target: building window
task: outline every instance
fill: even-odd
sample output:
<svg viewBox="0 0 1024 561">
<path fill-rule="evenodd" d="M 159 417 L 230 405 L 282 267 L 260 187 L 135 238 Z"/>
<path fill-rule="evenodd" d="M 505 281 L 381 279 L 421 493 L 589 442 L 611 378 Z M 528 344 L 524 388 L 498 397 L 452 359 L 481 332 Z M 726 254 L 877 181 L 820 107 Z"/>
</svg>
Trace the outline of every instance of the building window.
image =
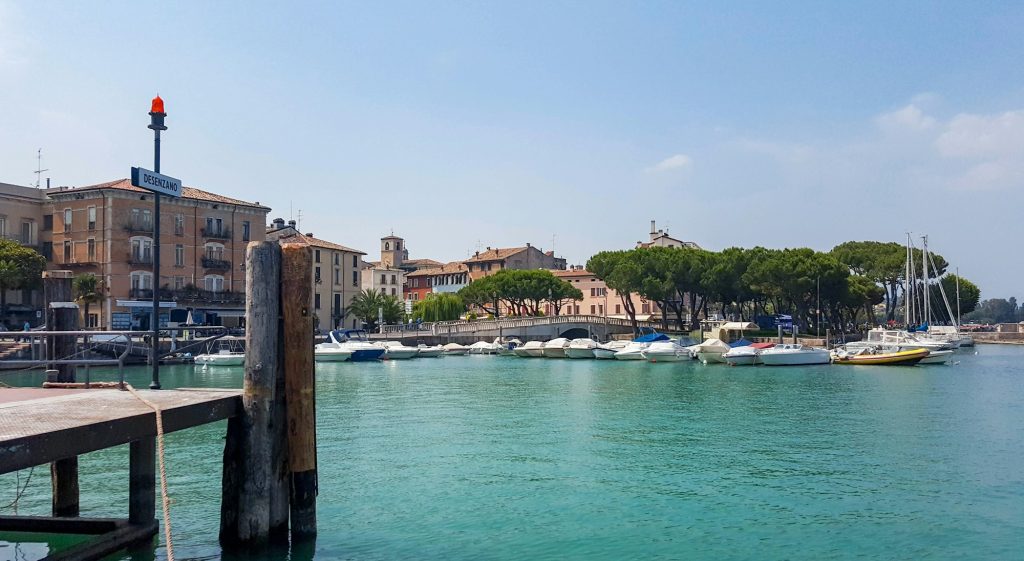
<svg viewBox="0 0 1024 561">
<path fill-rule="evenodd" d="M 0 237 L 6 237 L 7 232 L 6 227 L 6 216 L 0 216 Z"/>
<path fill-rule="evenodd" d="M 21 242 L 27 245 L 36 245 L 36 225 L 33 219 L 26 219 L 22 221 Z"/>
<path fill-rule="evenodd" d="M 319 293 L 315 293 L 317 294 L 314 294 L 314 308 L 318 310 L 321 308 L 321 296 Z"/>
<path fill-rule="evenodd" d="M 65 240 L 63 248 L 63 263 L 72 263 L 72 244 L 70 240 Z"/>
<path fill-rule="evenodd" d="M 615 312 L 616 314 L 620 314 L 621 312 L 621 306 L 620 304 L 616 304 L 615 308 Z"/>
<path fill-rule="evenodd" d="M 89 262 L 96 262 L 96 243 L 94 238 L 89 238 L 87 241 L 87 254 Z"/>
<path fill-rule="evenodd" d="M 208 275 L 204 277 L 204 286 L 207 291 L 218 293 L 224 291 L 224 278 L 219 275 Z"/>
<path fill-rule="evenodd" d="M 179 291 L 184 288 L 184 276 L 174 276 L 174 290 Z"/>
<path fill-rule="evenodd" d="M 152 241 L 150 238 L 140 237 L 130 238 L 131 253 L 130 258 L 132 263 L 152 263 Z"/>
<path fill-rule="evenodd" d="M 314 281 L 316 282 L 320 282 L 321 280 L 321 269 L 319 266 L 315 267 L 314 276 Z"/>
<path fill-rule="evenodd" d="M 340 258 L 338 253 L 335 253 L 333 254 L 334 258 L 334 264 L 335 266 L 339 266 L 340 264 Z"/>
<path fill-rule="evenodd" d="M 43 216 L 43 231 L 52 231 L 53 227 L 53 214 L 47 214 Z"/>
<path fill-rule="evenodd" d="M 647 303 L 643 303 L 641 307 L 641 313 L 646 314 L 650 313 L 650 305 Z"/>
<path fill-rule="evenodd" d="M 590 295 L 591 297 L 595 297 L 597 295 L 596 292 L 596 288 L 592 287 L 590 289 Z"/>
<path fill-rule="evenodd" d="M 396 277 L 396 275 L 392 274 L 391 277 L 391 284 L 397 284 Z"/>
<path fill-rule="evenodd" d="M 603 315 L 604 313 L 604 309 L 603 305 L 598 305 L 598 313 L 599 315 Z"/>
<path fill-rule="evenodd" d="M 401 250 L 401 242 L 396 242 L 395 246 L 395 250 L 397 251 Z"/>
<path fill-rule="evenodd" d="M 355 255 L 353 255 L 352 258 L 352 267 L 354 268 L 358 268 L 358 257 Z"/>
<path fill-rule="evenodd" d="M 91 206 L 87 208 L 88 230 L 96 230 L 96 206 Z"/>
<path fill-rule="evenodd" d="M 390 249 L 390 244 L 389 242 L 385 242 L 385 251 L 389 251 Z"/>
<path fill-rule="evenodd" d="M 354 287 L 358 287 L 359 285 L 359 272 L 357 271 L 352 271 L 352 286 Z"/>
<path fill-rule="evenodd" d="M 596 305 L 591 304 L 593 305 L 590 306 L 590 313 L 591 315 L 595 315 L 596 311 Z"/>
<path fill-rule="evenodd" d="M 242 241 L 249 241 L 250 239 L 251 228 L 250 221 L 242 221 Z"/>
<path fill-rule="evenodd" d="M 391 294 L 392 296 L 396 296 L 396 290 L 393 286 L 391 289 Z"/>
<path fill-rule="evenodd" d="M 314 262 L 316 263 L 320 263 L 321 261 L 320 249 L 316 249 L 318 250 L 314 250 Z"/>
<path fill-rule="evenodd" d="M 130 273 L 131 290 L 135 292 L 142 290 L 150 290 L 152 287 L 152 273 L 140 271 Z M 138 297 L 138 294 L 134 295 Z"/>
<path fill-rule="evenodd" d="M 385 284 L 387 283 L 385 274 L 381 274 L 381 279 L 380 284 L 384 285 Z"/>
<path fill-rule="evenodd" d="M 341 294 L 335 293 L 334 296 L 334 308 L 331 314 L 338 318 L 342 317 L 342 313 Z"/>
<path fill-rule="evenodd" d="M 486 266 L 487 271 L 491 271 L 492 269 L 492 263 L 487 263 L 487 268 Z"/>
<path fill-rule="evenodd" d="M 340 277 L 341 272 L 339 268 L 335 268 L 334 273 L 334 284 L 336 285 L 341 284 Z"/>
<path fill-rule="evenodd" d="M 209 243 L 205 245 L 205 258 L 212 260 L 224 260 L 224 255 L 225 247 L 221 244 L 215 243 Z"/>
<path fill-rule="evenodd" d="M 175 247 L 175 267 L 184 267 L 185 252 L 184 251 L 184 245 L 178 243 Z"/>
<path fill-rule="evenodd" d="M 64 233 L 71 232 L 72 226 L 72 209 L 68 208 L 64 210 Z"/>
<path fill-rule="evenodd" d="M 87 327 L 92 329 L 98 327 L 99 322 L 99 318 L 98 314 L 94 313 L 90 313 L 87 318 Z"/>
</svg>

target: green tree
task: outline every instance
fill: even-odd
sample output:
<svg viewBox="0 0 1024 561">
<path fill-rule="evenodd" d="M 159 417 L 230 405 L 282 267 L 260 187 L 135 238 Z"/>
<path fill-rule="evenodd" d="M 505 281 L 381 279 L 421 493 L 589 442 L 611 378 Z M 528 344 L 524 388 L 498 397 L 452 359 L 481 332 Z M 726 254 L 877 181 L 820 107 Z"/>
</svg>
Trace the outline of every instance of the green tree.
<svg viewBox="0 0 1024 561">
<path fill-rule="evenodd" d="M 46 264 L 45 258 L 37 252 L 14 241 L 0 238 L 0 315 L 6 316 L 7 312 L 6 291 L 11 290 L 37 288 L 41 283 L 41 276 Z"/>
<path fill-rule="evenodd" d="M 459 290 L 458 294 L 462 299 L 465 305 L 469 307 L 476 307 L 495 317 L 499 317 L 499 293 L 498 286 L 493 274 L 473 281 L 471 283 Z"/>
<path fill-rule="evenodd" d="M 413 318 L 427 322 L 448 321 L 458 320 L 465 310 L 465 305 L 461 297 L 453 293 L 433 293 L 428 295 L 425 299 L 419 301 L 414 305 Z"/>
<path fill-rule="evenodd" d="M 964 277 L 958 277 L 952 274 L 948 274 L 942 277 L 940 281 L 947 298 L 949 299 L 953 314 L 957 314 L 957 303 L 956 301 L 958 288 L 957 285 L 959 280 L 959 311 L 961 315 L 969 314 L 977 308 L 980 301 L 981 292 L 979 287 Z"/>
<path fill-rule="evenodd" d="M 394 296 L 386 295 L 376 291 L 364 289 L 357 293 L 347 311 L 363 322 L 367 330 L 372 331 L 376 330 L 378 326 L 378 314 L 382 308 L 384 323 L 389 324 L 401 322 L 404 312 L 404 305 Z"/>
<path fill-rule="evenodd" d="M 96 304 L 102 302 L 104 298 L 102 281 L 92 273 L 86 273 L 75 276 L 72 282 L 72 287 L 76 303 L 83 305 L 84 317 L 87 323 L 89 316 L 90 308 L 92 304 Z"/>
<path fill-rule="evenodd" d="M 638 333 L 639 329 L 636 317 L 636 309 L 630 295 L 637 292 L 641 289 L 643 273 L 635 260 L 629 258 L 630 251 L 603 251 L 593 256 L 587 261 L 586 269 L 605 282 L 607 286 L 618 293 L 627 316 L 631 322 L 634 334 Z"/>
</svg>

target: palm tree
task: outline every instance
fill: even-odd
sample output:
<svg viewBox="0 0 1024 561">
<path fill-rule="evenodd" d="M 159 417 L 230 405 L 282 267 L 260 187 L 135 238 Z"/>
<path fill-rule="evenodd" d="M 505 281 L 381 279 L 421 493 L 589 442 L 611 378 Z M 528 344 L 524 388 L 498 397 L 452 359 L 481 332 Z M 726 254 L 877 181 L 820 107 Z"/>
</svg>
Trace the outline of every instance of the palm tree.
<svg viewBox="0 0 1024 561">
<path fill-rule="evenodd" d="M 11 260 L 4 259 L 0 261 L 0 316 L 6 317 L 7 309 L 6 296 L 8 290 L 18 287 L 21 282 L 21 271 L 17 264 Z"/>
<path fill-rule="evenodd" d="M 104 299 L 102 283 L 93 273 L 87 273 L 76 276 L 73 280 L 73 291 L 75 295 L 75 301 L 84 307 L 84 316 L 88 323 L 90 304 L 99 303 Z"/>
<path fill-rule="evenodd" d="M 402 304 L 396 297 L 383 294 L 377 291 L 364 289 L 354 296 L 347 312 L 362 321 L 368 331 L 376 330 L 379 310 L 383 310 L 383 318 L 385 323 L 395 323 L 401 320 L 404 310 Z"/>
</svg>

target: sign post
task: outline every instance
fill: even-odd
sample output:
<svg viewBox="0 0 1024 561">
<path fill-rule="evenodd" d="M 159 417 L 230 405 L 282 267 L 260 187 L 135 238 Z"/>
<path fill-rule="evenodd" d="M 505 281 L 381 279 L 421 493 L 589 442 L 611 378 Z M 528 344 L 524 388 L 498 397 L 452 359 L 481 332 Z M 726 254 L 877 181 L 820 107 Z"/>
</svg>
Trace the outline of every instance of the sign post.
<svg viewBox="0 0 1024 561">
<path fill-rule="evenodd" d="M 165 112 L 163 100 L 158 96 L 152 100 L 150 115 L 152 123 L 147 127 L 154 131 L 154 171 L 133 167 L 131 171 L 131 181 L 132 185 L 151 191 L 154 197 L 152 296 L 152 336 L 150 352 L 152 371 L 151 389 L 160 389 L 159 373 L 160 287 L 160 251 L 161 219 L 160 202 L 161 194 L 172 197 L 181 197 L 182 181 L 160 174 L 160 133 L 168 128 L 164 125 Z"/>
</svg>

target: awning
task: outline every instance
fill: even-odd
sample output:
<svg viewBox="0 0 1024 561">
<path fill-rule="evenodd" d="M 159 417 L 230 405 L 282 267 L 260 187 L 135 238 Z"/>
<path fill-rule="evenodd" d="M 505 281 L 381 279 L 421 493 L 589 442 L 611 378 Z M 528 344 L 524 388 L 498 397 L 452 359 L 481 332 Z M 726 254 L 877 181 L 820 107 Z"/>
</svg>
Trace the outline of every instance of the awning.
<svg viewBox="0 0 1024 561">
<path fill-rule="evenodd" d="M 726 322 L 718 329 L 723 329 L 732 331 L 753 330 L 758 330 L 759 326 L 755 323 L 751 322 Z"/>
<path fill-rule="evenodd" d="M 121 307 L 140 308 L 152 308 L 152 301 L 138 300 L 116 300 L 116 305 Z M 158 303 L 160 308 L 177 308 L 177 303 L 172 301 L 162 301 Z"/>
</svg>

